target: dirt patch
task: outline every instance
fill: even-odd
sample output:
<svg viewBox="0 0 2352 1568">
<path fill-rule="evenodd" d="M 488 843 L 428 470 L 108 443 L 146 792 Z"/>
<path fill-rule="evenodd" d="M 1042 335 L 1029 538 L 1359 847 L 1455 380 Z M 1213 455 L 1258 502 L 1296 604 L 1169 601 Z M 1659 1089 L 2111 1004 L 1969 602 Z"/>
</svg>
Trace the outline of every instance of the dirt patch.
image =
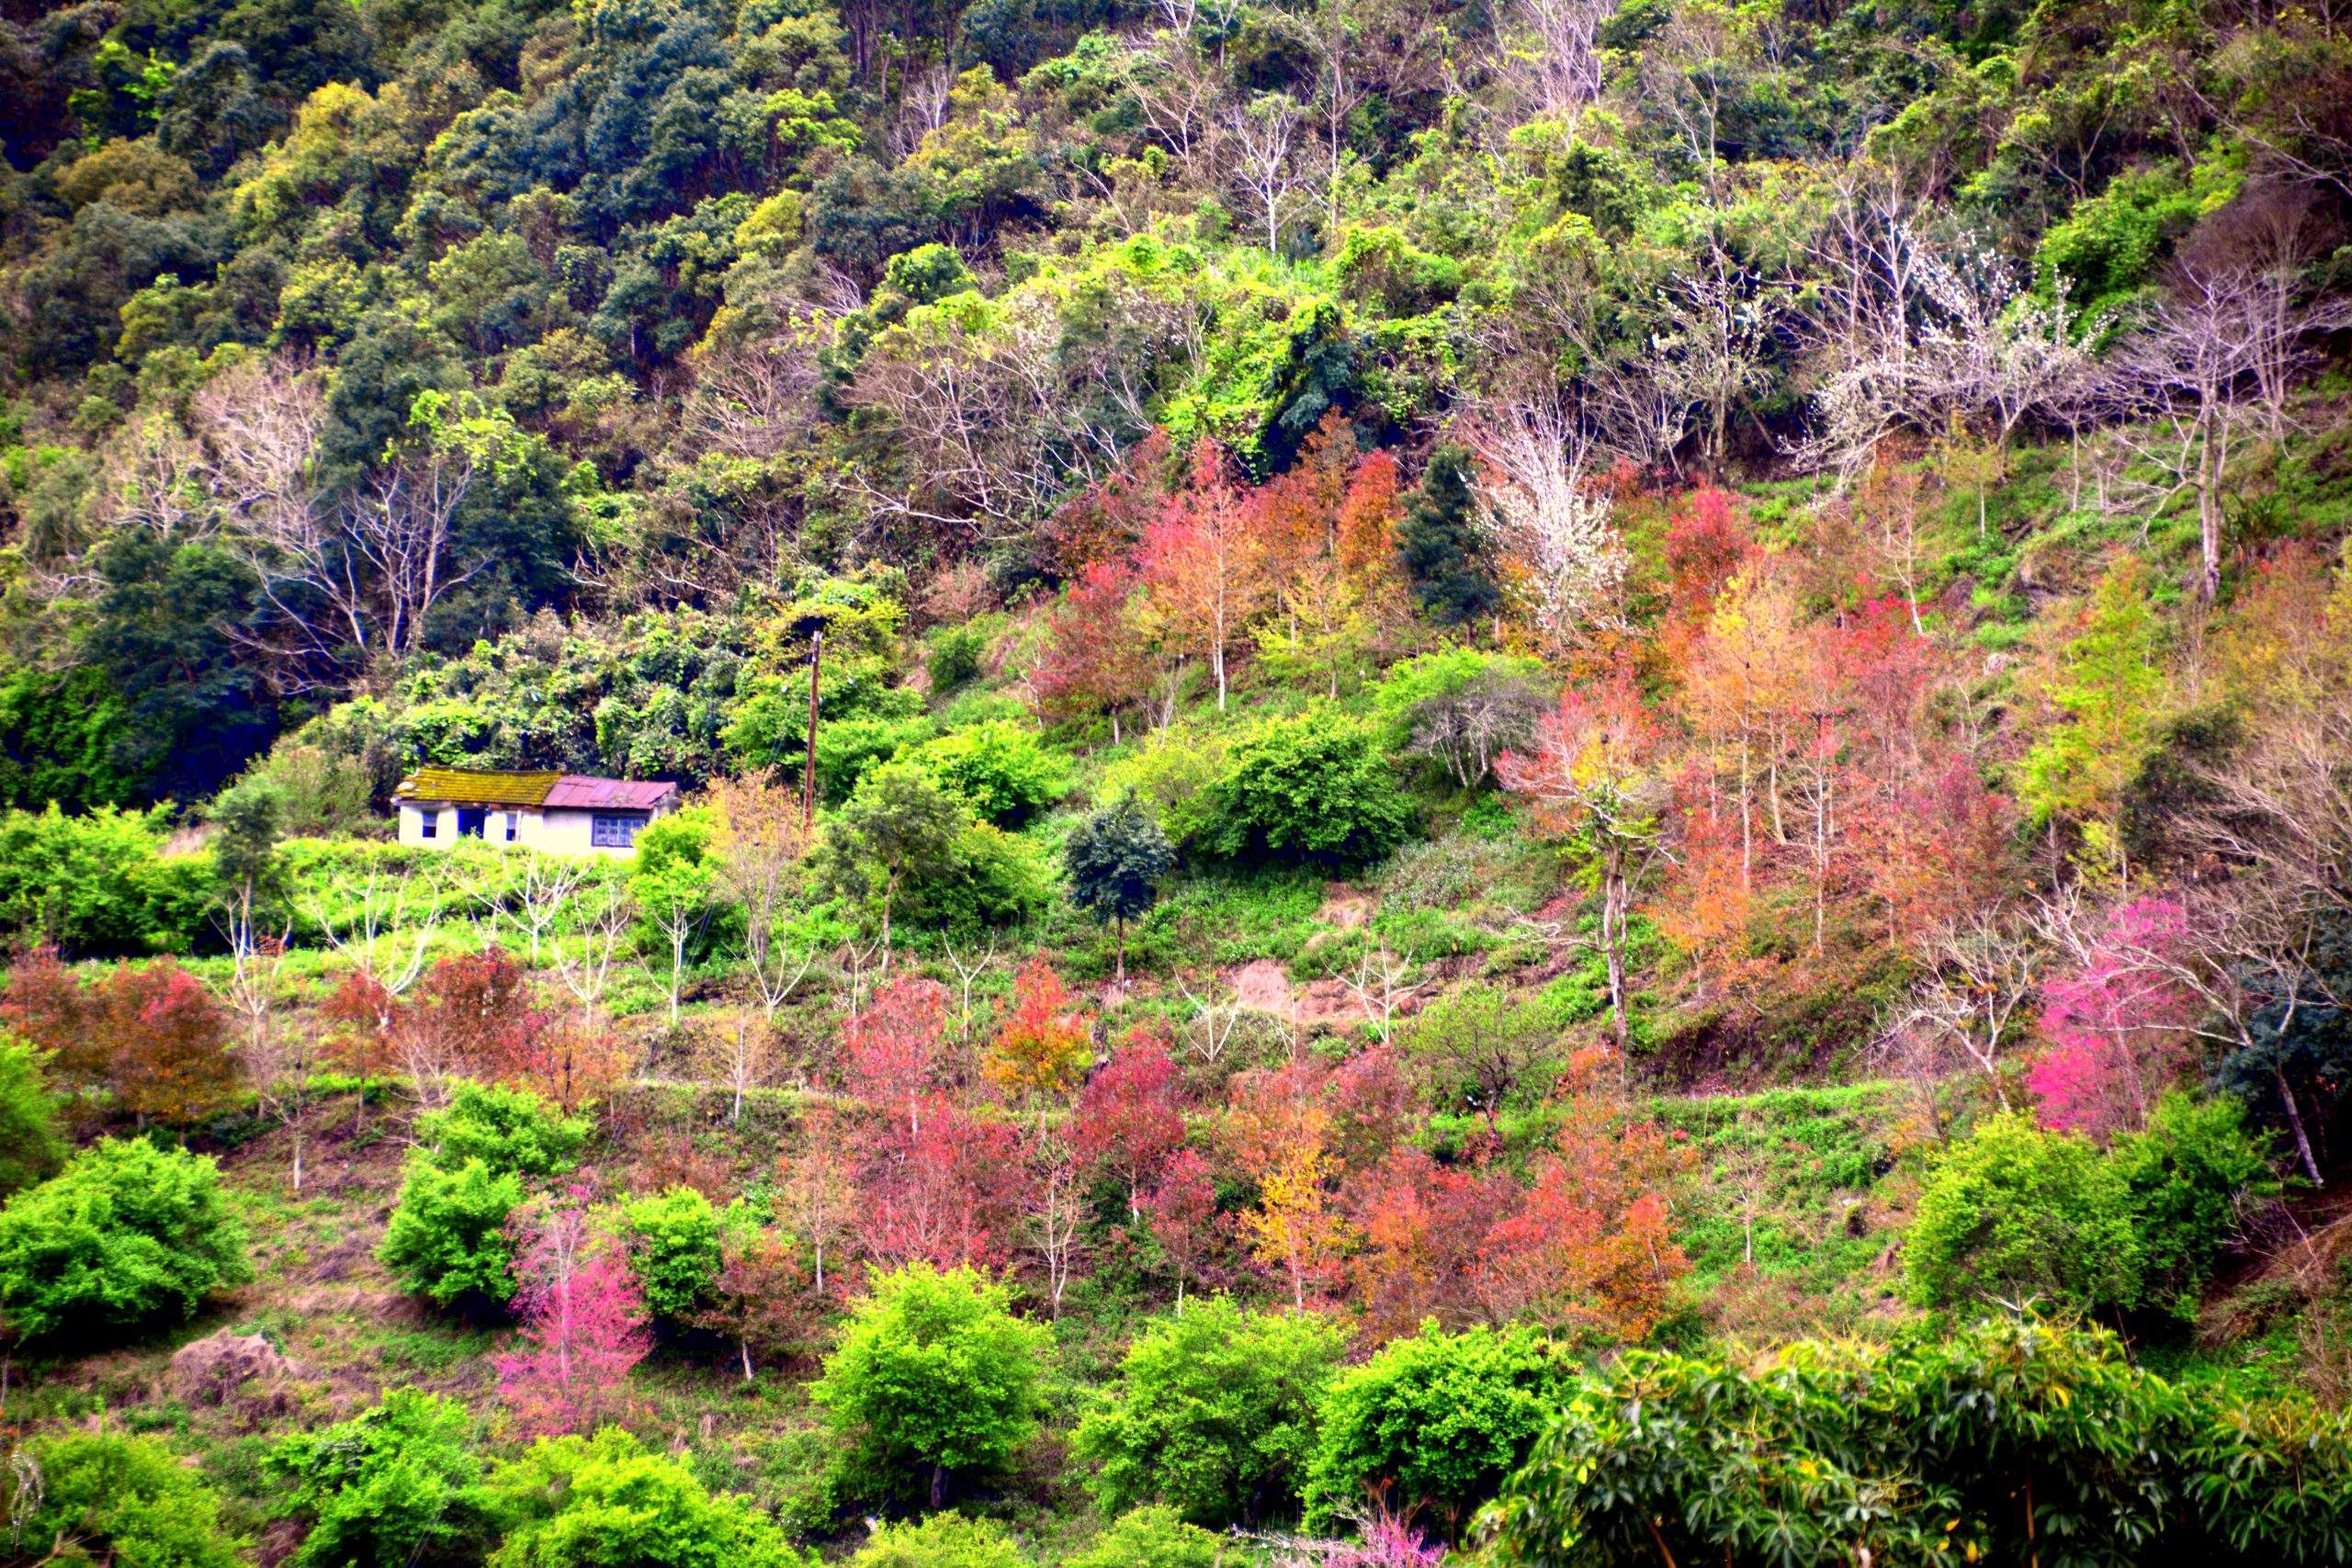
<svg viewBox="0 0 2352 1568">
<path fill-rule="evenodd" d="M 276 1348 L 264 1336 L 223 1331 L 187 1344 L 172 1356 L 164 1379 L 166 1389 L 189 1405 L 221 1406 L 237 1400 L 282 1401 L 284 1387 L 293 1370 Z"/>
<path fill-rule="evenodd" d="M 1290 1017 L 1293 997 L 1291 983 L 1283 966 L 1272 959 L 1260 959 L 1241 966 L 1228 974 L 1227 979 L 1233 993 L 1233 1006 L 1242 1010 L 1266 1013 L 1284 1018 Z"/>
<path fill-rule="evenodd" d="M 1334 930 L 1360 929 L 1369 923 L 1377 908 L 1377 896 L 1345 882 L 1332 882 L 1326 886 L 1324 901 L 1316 914 L 1318 922 Z"/>
</svg>

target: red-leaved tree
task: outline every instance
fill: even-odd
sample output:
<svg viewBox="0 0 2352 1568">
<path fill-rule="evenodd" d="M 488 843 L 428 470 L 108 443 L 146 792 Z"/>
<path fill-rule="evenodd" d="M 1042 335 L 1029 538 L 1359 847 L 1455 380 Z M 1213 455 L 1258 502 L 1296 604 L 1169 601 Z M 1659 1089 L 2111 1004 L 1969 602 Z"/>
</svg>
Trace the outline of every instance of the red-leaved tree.
<svg viewBox="0 0 2352 1568">
<path fill-rule="evenodd" d="M 1189 1284 L 1200 1281 L 1216 1245 L 1216 1192 L 1209 1164 L 1198 1152 L 1181 1147 L 1169 1157 L 1141 1200 L 1142 1212 L 1177 1286 L 1177 1310 L 1181 1313 Z"/>
<path fill-rule="evenodd" d="M 1126 1190 L 1131 1219 L 1140 1215 L 1139 1194 L 1185 1139 L 1177 1067 L 1159 1037 L 1137 1028 L 1083 1087 L 1071 1122 L 1071 1136 L 1076 1154 L 1091 1173 L 1117 1180 Z"/>
<path fill-rule="evenodd" d="M 978 1115 L 945 1095 L 919 1096 L 905 1122 L 880 1121 L 869 1132 L 861 1174 L 859 1229 L 864 1253 L 886 1266 L 924 1260 L 943 1268 L 997 1265 L 1007 1259 L 1021 1214 L 1023 1168 L 1018 1138 L 1005 1122 Z"/>
<path fill-rule="evenodd" d="M 647 1313 L 621 1247 L 592 1226 L 582 1190 L 574 1190 L 567 1201 L 541 1202 L 519 1213 L 513 1224 L 521 1254 L 518 1274 L 523 1282 L 514 1303 L 524 1321 L 518 1336 L 522 1349 L 495 1358 L 501 1395 L 513 1407 L 524 1430 L 536 1436 L 591 1431 L 627 1416 L 632 1404 L 627 1376 L 650 1348 Z"/>
<path fill-rule="evenodd" d="M 2081 1132 L 2104 1142 L 2119 1132 L 2144 1130 L 2156 1098 L 2186 1062 L 2189 1031 L 2197 1021 L 2199 1000 L 2161 960 L 2188 950 L 2189 935 L 2185 911 L 2174 899 L 2148 897 L 2133 900 L 2114 910 L 2099 941 L 2064 974 L 2043 984 L 2041 1028 L 2050 1045 L 2028 1071 L 2027 1085 L 2038 1103 L 2044 1126 Z"/>
<path fill-rule="evenodd" d="M 843 1026 L 842 1066 L 849 1091 L 885 1119 L 910 1134 L 920 1131 L 924 1100 L 938 1067 L 948 1010 L 946 988 L 933 981 L 910 976 L 898 978 L 881 988 L 865 1010 Z"/>
</svg>

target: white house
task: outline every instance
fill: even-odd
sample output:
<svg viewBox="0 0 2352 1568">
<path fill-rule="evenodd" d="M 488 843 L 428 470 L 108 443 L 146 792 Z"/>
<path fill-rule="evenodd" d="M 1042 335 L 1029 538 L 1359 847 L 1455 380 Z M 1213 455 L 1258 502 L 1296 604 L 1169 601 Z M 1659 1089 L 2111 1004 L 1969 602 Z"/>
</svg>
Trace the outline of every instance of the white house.
<svg viewBox="0 0 2352 1568">
<path fill-rule="evenodd" d="M 400 843 L 444 847 L 467 837 L 557 853 L 628 855 L 644 825 L 678 808 L 680 787 L 672 783 L 625 781 L 545 772 L 495 772 L 425 767 L 401 782 L 396 791 Z"/>
</svg>

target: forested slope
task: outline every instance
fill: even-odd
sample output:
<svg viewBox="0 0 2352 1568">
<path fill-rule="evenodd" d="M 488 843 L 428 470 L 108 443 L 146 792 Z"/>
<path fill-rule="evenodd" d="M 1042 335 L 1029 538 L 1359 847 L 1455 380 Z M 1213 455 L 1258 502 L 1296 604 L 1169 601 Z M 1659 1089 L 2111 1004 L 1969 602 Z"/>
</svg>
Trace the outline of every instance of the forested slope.
<svg viewBox="0 0 2352 1568">
<path fill-rule="evenodd" d="M 2186 4 L 986 0 L 894 6 L 796 0 L 95 0 L 0 16 L 0 1197 L 9 1562 L 758 1565 L 848 1558 L 863 1568 L 1417 1568 L 1462 1562 L 2337 1562 L 2352 1543 L 2352 41 L 2327 10 Z M 674 780 L 689 802 L 616 861 L 391 841 L 391 792 L 424 764 Z"/>
</svg>

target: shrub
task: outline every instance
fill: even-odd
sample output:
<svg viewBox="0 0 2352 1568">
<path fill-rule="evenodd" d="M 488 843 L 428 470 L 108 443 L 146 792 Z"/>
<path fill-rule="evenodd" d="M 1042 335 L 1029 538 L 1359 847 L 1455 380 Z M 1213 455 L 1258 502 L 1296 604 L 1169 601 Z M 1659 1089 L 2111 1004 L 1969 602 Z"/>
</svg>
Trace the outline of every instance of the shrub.
<svg viewBox="0 0 2352 1568">
<path fill-rule="evenodd" d="M 1344 866 L 1376 861 L 1405 840 L 1413 827 L 1414 810 L 1398 788 L 1374 730 L 1320 705 L 1302 716 L 1275 723 L 1235 746 L 1211 792 L 1212 813 L 1198 840 L 1207 852 L 1227 858 L 1281 859 Z"/>
<path fill-rule="evenodd" d="M 67 1147 L 57 1128 L 57 1103 L 43 1079 L 41 1055 L 24 1043 L 0 1038 L 0 1197 L 19 1190 L 53 1175 L 64 1161 Z"/>
<path fill-rule="evenodd" d="M 181 1124 L 220 1111 L 235 1098 L 241 1083 L 237 1062 L 230 1050 L 230 1016 L 202 982 L 167 957 L 143 965 L 120 964 L 90 991 L 87 1024 L 108 1055 L 105 1076 L 118 1107 L 136 1114 Z"/>
<path fill-rule="evenodd" d="M 445 1307 L 470 1298 L 503 1306 L 514 1295 L 513 1246 L 507 1232 L 508 1218 L 525 1197 L 521 1179 L 511 1171 L 493 1171 L 481 1156 L 470 1157 L 453 1168 L 435 1159 L 415 1155 L 410 1161 L 406 1178 L 377 1256 L 406 1290 Z"/>
<path fill-rule="evenodd" d="M 1310 1521 L 1328 1529 L 1369 1505 L 1394 1510 L 1407 1517 L 1432 1512 L 1456 1536 L 1476 1507 L 1494 1496 L 1557 1410 L 1552 1394 L 1560 1369 L 1539 1338 L 1524 1328 L 1499 1332 L 1477 1326 L 1457 1335 L 1443 1334 L 1431 1323 L 1416 1336 L 1393 1341 L 1365 1364 L 1340 1374 L 1322 1402 L 1320 1439 L 1306 1489 Z"/>
<path fill-rule="evenodd" d="M 2213 1261 L 2233 1233 L 2241 1197 L 2272 1191 L 2267 1138 L 2246 1129 L 2243 1104 L 2222 1097 L 2201 1101 L 2177 1090 L 2159 1102 L 2144 1133 L 2118 1139 L 2115 1156 L 2130 1195 L 2148 1303 L 2192 1318 L 2213 1271 Z"/>
<path fill-rule="evenodd" d="M 1218 1568 L 1225 1558 L 1221 1538 L 1185 1521 L 1170 1507 L 1148 1506 L 1127 1511 L 1082 1551 L 1066 1561 L 1065 1568 Z"/>
<path fill-rule="evenodd" d="M 707 1306 L 722 1262 L 720 1217 L 706 1195 L 693 1188 L 675 1186 L 623 1205 L 619 1226 L 628 1247 L 630 1269 L 648 1311 L 673 1324 L 686 1322 Z"/>
<path fill-rule="evenodd" d="M 2300 1400 L 2245 1405 L 2216 1391 L 2177 1388 L 2126 1363 L 2111 1333 L 2000 1316 L 1959 1332 L 1934 1322 L 1900 1332 L 1889 1348 L 1799 1342 L 1758 1363 L 1635 1350 L 1566 1389 L 1562 1419 L 1542 1438 L 1498 1512 L 1493 1550 L 1501 1560 L 1537 1568 L 1717 1562 L 2315 1562 L 2329 1554 L 2352 1514 L 2352 1423 Z"/>
<path fill-rule="evenodd" d="M 1226 766 L 1232 742 L 1227 735 L 1177 723 L 1151 732 L 1130 756 L 1111 764 L 1104 772 L 1100 794 L 1107 798 L 1132 795 L 1153 812 L 1169 840 L 1180 849 L 1187 848 L 1214 820 L 1213 791 Z"/>
<path fill-rule="evenodd" d="M 40 1484 L 28 1487 L 23 1467 L 6 1513 L 10 1533 L 36 1554 L 11 1560 L 63 1563 L 115 1563 L 126 1568 L 237 1568 L 247 1560 L 243 1543 L 225 1531 L 219 1519 L 219 1500 L 210 1485 L 156 1439 L 107 1432 L 38 1436 L 21 1450 Z"/>
<path fill-rule="evenodd" d="M 124 812 L 107 806 L 70 818 L 52 804 L 40 812 L 12 811 L 0 815 L 0 928 L 37 937 L 76 953 L 131 954 L 187 949 L 205 929 L 211 892 L 209 863 L 192 857 L 185 866 L 162 859 L 162 844 L 168 825 L 164 811 Z"/>
<path fill-rule="evenodd" d="M 444 1170 L 460 1170 L 469 1161 L 479 1160 L 493 1172 L 543 1179 L 571 1168 L 593 1131 L 594 1121 L 586 1116 L 565 1116 L 547 1100 L 528 1089 L 460 1081 L 446 1108 L 419 1116 L 414 1126 L 419 1144 Z"/>
<path fill-rule="evenodd" d="M 915 749 L 910 755 L 982 818 L 1004 827 L 1017 827 L 1058 796 L 1066 786 L 1063 766 L 1045 751 L 1033 733 L 1010 722 L 994 720 L 951 731 Z"/>
<path fill-rule="evenodd" d="M 492 1512 L 505 1529 L 506 1540 L 488 1561 L 492 1568 L 619 1568 L 657 1564 L 663 1568 L 815 1568 L 815 1558 L 793 1548 L 771 1520 L 744 1498 L 710 1493 L 679 1461 L 647 1452 L 635 1438 L 616 1427 L 594 1436 L 542 1439 L 495 1472 L 490 1483 Z"/>
<path fill-rule="evenodd" d="M 289 1562 L 297 1568 L 453 1568 L 481 1562 L 490 1542 L 481 1461 L 469 1444 L 470 1416 L 457 1400 L 409 1388 L 388 1391 L 379 1404 L 337 1425 L 281 1439 L 267 1458 L 268 1470 L 289 1484 L 288 1506 L 309 1530 Z"/>
<path fill-rule="evenodd" d="M 2141 1293 L 2142 1262 L 2127 1186 L 2119 1168 L 2082 1136 L 2043 1132 L 2021 1112 L 1992 1118 L 1944 1155 L 1927 1179 L 1904 1253 L 1909 1294 L 1922 1306 L 1954 1306 L 2036 1298 L 2089 1311 L 2131 1307 Z"/>
<path fill-rule="evenodd" d="M 1026 1560 L 1001 1523 L 942 1512 L 929 1515 L 918 1522 L 883 1525 L 875 1529 L 868 1542 L 849 1560 L 852 1568 L 1025 1568 Z"/>
<path fill-rule="evenodd" d="M 1214 1529 L 1237 1522 L 1250 1523 L 1288 1512 L 1314 1451 L 1317 1410 L 1346 1343 L 1342 1328 L 1309 1315 L 1250 1313 L 1223 1298 L 1194 1303 L 1179 1314 L 1155 1320 L 1129 1346 L 1115 1382 L 1081 1418 L 1071 1440 L 1074 1453 L 1099 1468 L 1091 1484 L 1105 1509 L 1121 1509 L 1149 1502 L 1168 1504 L 1193 1523 Z"/>
<path fill-rule="evenodd" d="M 930 634 L 927 667 L 933 697 L 945 694 L 979 675 L 993 633 L 993 619 L 938 626 Z"/>
<path fill-rule="evenodd" d="M 217 1168 L 211 1159 L 141 1142 L 107 1139 L 76 1156 L 58 1177 L 17 1195 L 0 1212 L 0 1311 L 23 1339 L 41 1342 L 69 1334 L 81 1337 L 187 1319 L 211 1293 L 251 1278 L 243 1252 L 247 1236 L 221 1199 Z"/>
<path fill-rule="evenodd" d="M 1035 1430 L 1037 1358 L 1046 1337 L 1042 1329 L 1011 1315 L 1008 1291 L 969 1268 L 943 1272 L 917 1262 L 874 1277 L 868 1294 L 852 1304 L 850 1319 L 810 1395 L 829 1408 L 852 1467 L 866 1484 L 894 1491 L 917 1469 L 925 1474 L 931 1505 L 939 1506 L 955 1473 L 1000 1470 Z"/>
</svg>

